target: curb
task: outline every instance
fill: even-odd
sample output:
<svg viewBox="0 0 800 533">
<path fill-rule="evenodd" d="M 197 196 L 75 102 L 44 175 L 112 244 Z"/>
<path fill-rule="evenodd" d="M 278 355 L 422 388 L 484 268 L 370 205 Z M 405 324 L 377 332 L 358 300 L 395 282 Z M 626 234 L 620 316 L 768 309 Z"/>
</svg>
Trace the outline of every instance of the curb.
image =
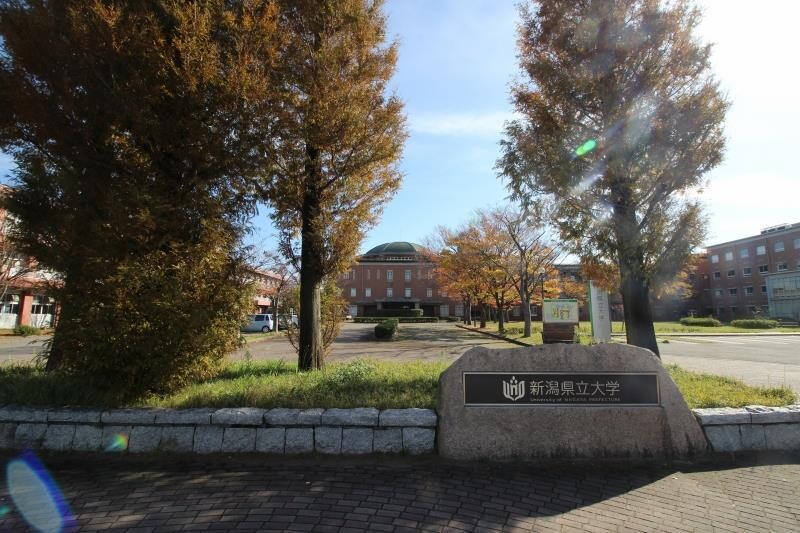
<svg viewBox="0 0 800 533">
<path fill-rule="evenodd" d="M 660 333 L 656 332 L 655 337 L 759 337 L 782 336 L 800 336 L 800 332 L 768 333 L 756 333 L 752 332 L 732 333 L 679 333 Z M 625 337 L 626 333 L 612 333 L 611 337 Z"/>
<path fill-rule="evenodd" d="M 459 324 L 454 324 L 458 327 L 465 330 L 477 333 L 491 337 L 496 339 L 505 341 L 514 344 L 525 347 L 536 346 L 533 344 L 525 343 L 525 342 L 501 336 L 501 335 L 469 327 Z"/>
</svg>

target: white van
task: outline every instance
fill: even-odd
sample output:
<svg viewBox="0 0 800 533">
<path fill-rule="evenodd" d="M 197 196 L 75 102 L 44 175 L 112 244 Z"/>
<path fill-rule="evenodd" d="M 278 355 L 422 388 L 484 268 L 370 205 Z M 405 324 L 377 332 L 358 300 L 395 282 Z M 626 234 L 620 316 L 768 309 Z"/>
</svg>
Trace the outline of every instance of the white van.
<svg viewBox="0 0 800 533">
<path fill-rule="evenodd" d="M 252 315 L 249 315 L 249 321 L 245 326 L 240 329 L 244 332 L 269 332 L 274 329 L 272 316 L 269 314 L 256 314 Z"/>
</svg>

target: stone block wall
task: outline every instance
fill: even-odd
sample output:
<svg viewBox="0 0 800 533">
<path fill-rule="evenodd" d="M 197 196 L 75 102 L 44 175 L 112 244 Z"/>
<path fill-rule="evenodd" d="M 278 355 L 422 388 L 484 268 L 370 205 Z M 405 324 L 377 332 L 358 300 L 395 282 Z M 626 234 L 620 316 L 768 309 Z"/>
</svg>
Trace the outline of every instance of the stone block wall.
<svg viewBox="0 0 800 533">
<path fill-rule="evenodd" d="M 724 453 L 766 451 L 794 452 L 800 450 L 800 404 L 783 407 L 748 406 L 743 408 L 729 408 L 697 409 L 693 411 L 702 428 L 713 451 Z"/>
<path fill-rule="evenodd" d="M 335 409 L 260 409 L 256 408 L 132 409 L 99 410 L 87 409 L 38 409 L 26 407 L 0 406 L 0 449 L 43 449 L 57 451 L 98 451 L 140 453 L 240 453 L 357 455 L 375 453 L 385 453 L 418 455 L 433 453 L 435 448 L 437 416 L 434 411 L 426 409 L 391 409 L 380 411 L 375 408 Z"/>
</svg>

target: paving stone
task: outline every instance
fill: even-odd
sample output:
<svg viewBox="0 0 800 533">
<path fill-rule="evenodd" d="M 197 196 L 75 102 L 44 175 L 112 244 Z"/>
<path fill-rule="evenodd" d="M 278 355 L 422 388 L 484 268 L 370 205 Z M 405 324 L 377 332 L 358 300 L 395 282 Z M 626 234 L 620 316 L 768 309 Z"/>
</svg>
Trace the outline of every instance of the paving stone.
<svg viewBox="0 0 800 533">
<path fill-rule="evenodd" d="M 0 422 L 16 422 L 39 423 L 43 423 L 47 421 L 47 409 L 36 409 L 28 407 L 12 406 L 0 407 Z"/>
<path fill-rule="evenodd" d="M 297 416 L 296 425 L 305 426 L 316 426 L 321 424 L 321 417 L 325 410 L 326 409 L 320 408 L 313 408 L 302 410 Z"/>
<path fill-rule="evenodd" d="M 155 411 L 155 424 L 185 425 L 202 425 L 211 423 L 211 415 L 217 410 L 212 408 L 188 408 L 186 409 L 160 409 Z"/>
<path fill-rule="evenodd" d="M 150 453 L 156 451 L 159 447 L 162 434 L 162 428 L 158 426 L 135 426 L 131 433 L 128 447 L 128 451 L 132 453 Z"/>
<path fill-rule="evenodd" d="M 342 453 L 342 427 L 333 427 L 319 426 L 314 429 L 315 451 L 324 454 L 338 454 Z"/>
<path fill-rule="evenodd" d="M 47 424 L 21 423 L 16 427 L 15 438 L 15 443 L 14 447 L 18 449 L 30 448 L 31 449 L 37 449 L 41 447 L 47 428 Z"/>
<path fill-rule="evenodd" d="M 433 453 L 435 441 L 435 432 L 433 429 L 421 428 L 403 428 L 403 451 L 412 455 L 418 455 L 422 454 Z"/>
<path fill-rule="evenodd" d="M 197 453 L 217 453 L 221 451 L 223 436 L 223 428 L 216 426 L 199 426 L 195 428 L 194 438 L 193 451 Z"/>
<path fill-rule="evenodd" d="M 48 422 L 59 422 L 82 423 L 96 424 L 100 422 L 102 411 L 97 409 L 55 409 L 48 411 L 47 416 Z"/>
<path fill-rule="evenodd" d="M 372 452 L 373 448 L 373 428 L 345 428 L 342 433 L 342 447 L 341 452 L 344 454 L 367 454 Z"/>
<path fill-rule="evenodd" d="M 50 424 L 47 428 L 44 439 L 43 446 L 46 450 L 62 451 L 71 450 L 73 440 L 75 433 L 75 425 L 54 424 Z"/>
<path fill-rule="evenodd" d="M 264 416 L 267 411 L 264 409 L 246 407 L 242 408 L 225 408 L 215 411 L 211 416 L 211 420 L 213 424 L 233 425 L 262 426 L 264 423 Z"/>
<path fill-rule="evenodd" d="M 800 424 L 770 424 L 764 426 L 767 447 L 769 450 L 792 451 L 800 451 Z"/>
<path fill-rule="evenodd" d="M 284 454 L 284 448 L 286 428 L 258 428 L 256 431 L 256 452 L 267 453 Z"/>
<path fill-rule="evenodd" d="M 747 410 L 743 408 L 708 408 L 704 409 L 694 409 L 692 411 L 702 426 L 715 425 L 747 424 L 751 422 L 751 413 Z"/>
<path fill-rule="evenodd" d="M 743 451 L 744 450 L 755 451 L 762 451 L 767 449 L 765 430 L 763 425 L 757 424 L 743 424 L 739 426 Z"/>
<path fill-rule="evenodd" d="M 115 425 L 103 426 L 102 433 L 101 449 L 107 452 L 123 452 L 127 451 L 128 446 L 131 434 L 133 430 L 132 426 Z"/>
<path fill-rule="evenodd" d="M 703 428 L 707 438 L 712 448 L 716 452 L 735 452 L 742 451 L 742 441 L 738 425 L 712 425 Z"/>
<path fill-rule="evenodd" d="M 402 429 L 398 428 L 392 428 L 388 429 L 374 429 L 373 447 L 375 453 L 402 453 L 403 449 Z"/>
<path fill-rule="evenodd" d="M 342 409 L 334 408 L 325 410 L 321 417 L 321 424 L 326 425 L 355 426 L 378 426 L 379 412 L 376 408 L 364 408 Z"/>
<path fill-rule="evenodd" d="M 411 408 L 407 409 L 389 409 L 381 411 L 379 417 L 379 425 L 386 427 L 395 427 L 399 426 L 416 427 L 436 427 L 437 423 L 437 417 L 436 412 L 430 409 Z"/>
<path fill-rule="evenodd" d="M 159 446 L 160 450 L 167 452 L 182 453 L 187 453 L 192 451 L 195 430 L 195 426 L 170 426 L 162 428 L 161 438 Z"/>
<path fill-rule="evenodd" d="M 157 410 L 149 409 L 116 409 L 103 412 L 101 415 L 101 422 L 104 424 L 119 424 L 123 425 L 134 424 L 152 424 L 154 423 Z"/>
<path fill-rule="evenodd" d="M 248 452 L 252 452 L 255 450 L 256 432 L 256 428 L 242 428 L 228 427 L 224 429 L 224 433 L 221 452 L 235 452 L 239 453 Z M 259 418 L 264 415 L 262 413 Z"/>
<path fill-rule="evenodd" d="M 314 428 L 287 428 L 285 438 L 285 454 L 311 453 L 314 449 Z"/>
<path fill-rule="evenodd" d="M 264 419 L 267 424 L 273 426 L 292 426 L 299 425 L 298 422 L 299 416 L 302 410 L 300 409 L 275 408 L 265 412 Z"/>
<path fill-rule="evenodd" d="M 72 449 L 75 451 L 97 451 L 101 449 L 103 429 L 97 426 L 87 425 L 76 425 L 72 445 Z"/>
<path fill-rule="evenodd" d="M 14 449 L 15 444 L 14 443 L 17 424 L 8 422 L 10 423 L 0 423 L 0 450 L 7 449 Z"/>
<path fill-rule="evenodd" d="M 764 424 L 781 423 L 790 423 L 795 422 L 800 423 L 800 410 L 791 409 L 784 407 L 747 406 L 746 408 L 751 414 L 752 423 Z"/>
</svg>

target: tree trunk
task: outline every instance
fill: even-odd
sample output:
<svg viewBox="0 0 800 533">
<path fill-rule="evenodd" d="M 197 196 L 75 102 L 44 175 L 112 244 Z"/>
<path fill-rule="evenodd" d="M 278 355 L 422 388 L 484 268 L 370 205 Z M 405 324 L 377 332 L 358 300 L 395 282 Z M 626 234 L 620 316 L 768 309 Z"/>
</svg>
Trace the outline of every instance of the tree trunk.
<svg viewBox="0 0 800 533">
<path fill-rule="evenodd" d="M 467 325 L 471 326 L 473 325 L 472 310 L 472 301 L 470 297 L 467 301 Z"/>
<path fill-rule="evenodd" d="M 657 345 L 649 299 L 649 283 L 641 276 L 637 276 L 627 271 L 622 276 L 622 292 L 627 342 L 631 345 L 647 348 L 660 357 L 659 349 Z"/>
<path fill-rule="evenodd" d="M 272 301 L 273 305 L 274 331 L 277 332 L 279 331 L 278 304 L 278 300 L 277 296 Z"/>
<path fill-rule="evenodd" d="M 503 334 L 505 329 L 504 320 L 503 303 L 502 299 L 495 297 L 495 301 L 497 306 L 497 315 L 498 329 L 498 333 Z"/>
<path fill-rule="evenodd" d="M 323 363 L 324 351 L 321 323 L 321 288 L 323 277 L 322 259 L 324 252 L 324 243 L 320 217 L 320 201 L 318 191 L 318 151 L 313 147 L 307 146 L 308 159 L 306 167 L 308 184 L 303 200 L 302 213 L 301 246 L 299 335 L 298 370 L 320 369 Z"/>
<path fill-rule="evenodd" d="M 482 302 L 478 305 L 480 305 L 480 328 L 486 328 L 486 307 L 485 303 Z"/>
</svg>

